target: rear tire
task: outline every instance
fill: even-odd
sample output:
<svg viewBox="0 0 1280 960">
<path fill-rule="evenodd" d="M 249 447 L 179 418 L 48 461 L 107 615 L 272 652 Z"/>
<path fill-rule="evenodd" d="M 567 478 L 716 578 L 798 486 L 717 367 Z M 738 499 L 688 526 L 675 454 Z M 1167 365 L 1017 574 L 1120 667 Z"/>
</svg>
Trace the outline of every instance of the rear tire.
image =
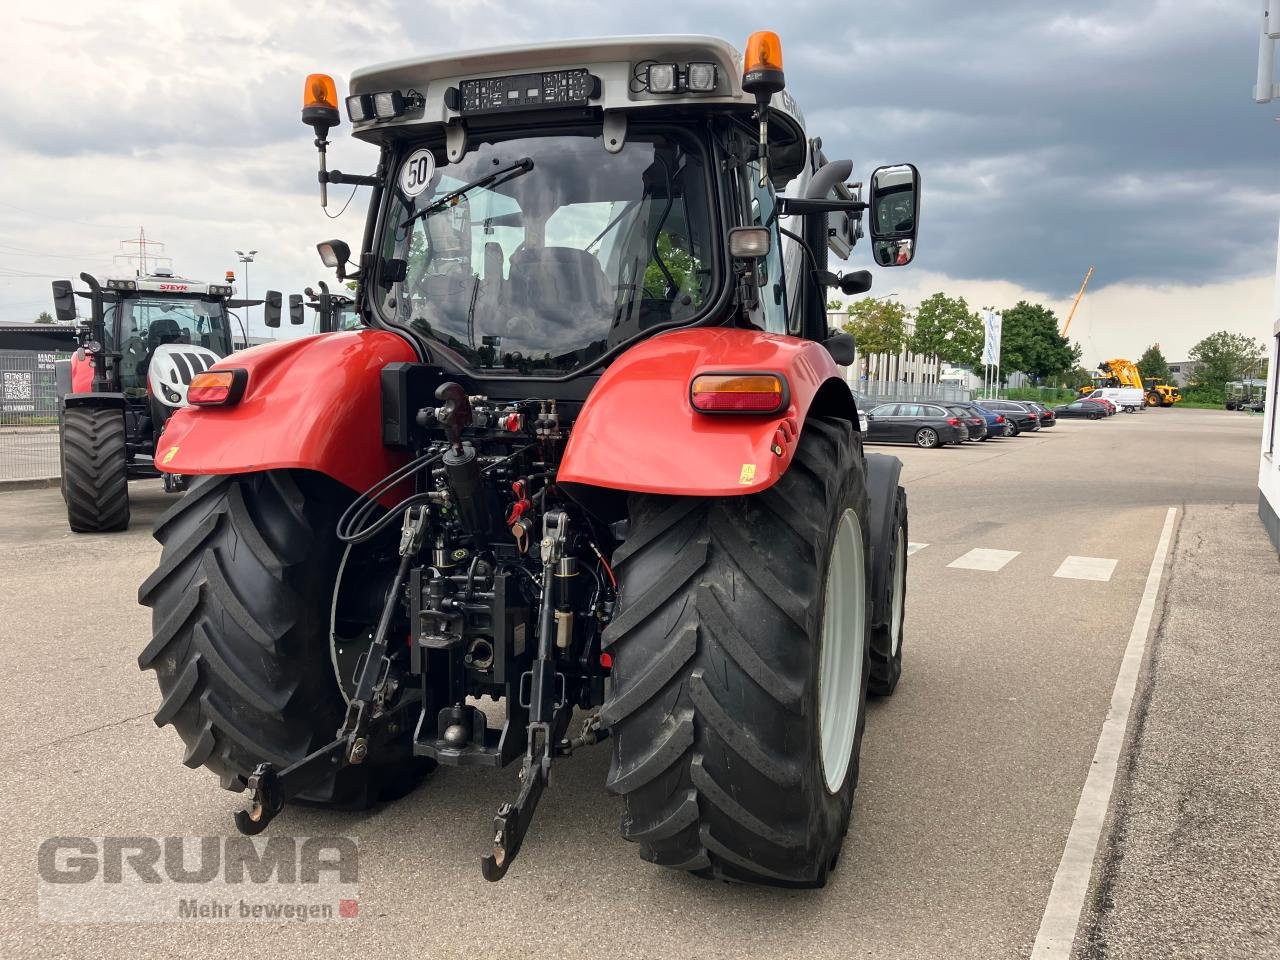
<svg viewBox="0 0 1280 960">
<path fill-rule="evenodd" d="M 139 588 L 139 603 L 152 608 L 153 638 L 137 659 L 140 669 L 155 671 L 163 699 L 153 721 L 159 726 L 172 725 L 186 746 L 185 765 L 210 769 L 227 789 L 239 791 L 258 762 L 271 761 L 279 770 L 333 740 L 347 709 L 336 680 L 329 650 L 330 601 L 341 551 L 332 530 L 346 500 L 336 485 L 314 474 L 281 470 L 243 475 L 198 477 L 184 496 L 156 523 L 155 536 L 163 546 L 159 567 Z M 372 804 L 382 791 L 405 792 L 399 778 L 414 766 L 408 759 L 409 722 L 394 744 L 378 748 L 379 760 L 345 768 L 302 795 L 301 800 L 358 808 Z"/>
<path fill-rule="evenodd" d="M 822 886 L 838 854 L 849 820 L 864 723 L 870 602 L 866 470 L 857 431 L 845 420 L 809 417 L 791 467 L 773 487 L 753 496 L 706 499 L 635 495 L 631 501 L 632 532 L 614 556 L 621 586 L 618 612 L 605 633 L 604 644 L 614 657 L 611 688 L 600 715 L 612 731 L 613 755 L 608 787 L 624 797 L 623 837 L 639 843 L 643 860 L 720 879 L 797 886 Z M 835 568 L 850 577 L 827 611 L 829 570 Z M 857 625 L 833 644 L 825 632 L 841 621 Z M 845 683 L 844 715 L 831 705 Z"/>
<path fill-rule="evenodd" d="M 889 564 L 884 586 L 888 594 L 884 603 L 876 608 L 887 612 L 882 622 L 872 624 L 869 644 L 869 672 L 868 695 L 884 697 L 893 695 L 902 672 L 902 642 L 904 629 L 908 538 L 908 522 L 906 492 L 899 486 L 896 491 L 891 529 L 893 533 L 885 563 Z"/>
<path fill-rule="evenodd" d="M 130 516 L 127 471 L 127 454 L 124 417 L 120 409 L 73 405 L 62 410 L 60 427 L 61 485 L 70 529 L 78 534 L 120 531 L 128 528 Z"/>
<path fill-rule="evenodd" d="M 931 449 L 946 445 L 939 442 L 938 433 L 931 428 L 924 427 L 917 431 L 915 438 L 915 444 L 922 448 Z"/>
</svg>

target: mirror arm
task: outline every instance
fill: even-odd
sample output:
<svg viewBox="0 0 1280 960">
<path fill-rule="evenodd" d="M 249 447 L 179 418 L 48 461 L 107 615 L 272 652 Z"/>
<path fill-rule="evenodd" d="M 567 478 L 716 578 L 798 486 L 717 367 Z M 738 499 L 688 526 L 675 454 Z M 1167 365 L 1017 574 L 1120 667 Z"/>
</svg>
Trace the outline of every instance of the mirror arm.
<svg viewBox="0 0 1280 960">
<path fill-rule="evenodd" d="M 861 212 L 866 210 L 870 204 L 859 200 L 823 199 L 787 197 L 777 197 L 777 213 L 782 216 L 838 212 Z"/>
<path fill-rule="evenodd" d="M 359 175 L 345 174 L 337 170 L 323 170 L 318 173 L 318 179 L 322 184 L 327 183 L 360 186 L 378 186 L 382 182 L 379 177 L 372 175 Z"/>
</svg>

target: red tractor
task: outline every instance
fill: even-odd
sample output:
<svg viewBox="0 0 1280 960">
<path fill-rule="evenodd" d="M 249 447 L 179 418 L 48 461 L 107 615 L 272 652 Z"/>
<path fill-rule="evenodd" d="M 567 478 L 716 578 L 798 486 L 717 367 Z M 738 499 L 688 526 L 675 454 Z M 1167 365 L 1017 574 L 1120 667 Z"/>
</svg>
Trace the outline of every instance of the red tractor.
<svg viewBox="0 0 1280 960">
<path fill-rule="evenodd" d="M 69 361 L 57 361 L 55 371 L 59 400 L 59 438 L 61 487 L 72 532 L 107 532 L 127 529 L 130 516 L 128 481 L 163 477 L 166 490 L 177 492 L 185 486 L 181 475 L 160 471 L 154 462 L 157 440 L 172 413 L 187 405 L 190 380 L 233 351 L 229 309 L 261 302 L 229 299 L 234 291 L 230 274 L 225 283 L 207 283 L 177 276 L 167 267 L 104 278 L 80 274 L 89 291 L 77 293 L 68 279 L 52 283 L 57 319 L 69 323 L 77 321 L 76 296 L 89 300 L 89 316 L 78 329 L 79 347 Z"/>
<path fill-rule="evenodd" d="M 828 162 L 784 86 L 779 38 L 760 32 L 743 55 L 715 38 L 669 37 L 593 40 L 409 60 L 356 72 L 345 104 L 356 136 L 379 149 L 376 174 L 355 176 L 325 169 L 326 133 L 340 121 L 335 84 L 323 74 L 307 78 L 303 119 L 316 130 L 321 183 L 373 187 L 357 266 L 340 240 L 318 245 L 341 281 L 353 276 L 360 327 L 257 348 L 198 375 L 165 431 L 159 467 L 194 479 L 184 498 L 157 523 L 162 559 L 139 593 L 153 613 L 153 638 L 138 659 L 160 682 L 159 725 L 172 725 L 186 744 L 185 764 L 210 768 L 226 788 L 251 792 L 236 826 L 257 834 L 293 799 L 356 807 L 402 793 L 437 765 L 520 768 L 519 796 L 499 806 L 483 875 L 496 881 L 510 868 L 558 759 L 607 738 L 613 746 L 608 788 L 625 799 L 622 833 L 650 862 L 715 878 L 799 886 L 824 884 L 849 824 L 868 694 L 889 695 L 900 677 L 908 515 L 896 458 L 864 454 L 855 402 L 837 364 L 853 362 L 852 338 L 826 329 L 827 288 L 865 292 L 871 276 L 828 271 L 828 250 L 847 255 L 867 216 L 875 260 L 889 267 L 914 255 L 919 182 L 914 166 L 875 171 L 864 203 L 849 161 Z"/>
</svg>

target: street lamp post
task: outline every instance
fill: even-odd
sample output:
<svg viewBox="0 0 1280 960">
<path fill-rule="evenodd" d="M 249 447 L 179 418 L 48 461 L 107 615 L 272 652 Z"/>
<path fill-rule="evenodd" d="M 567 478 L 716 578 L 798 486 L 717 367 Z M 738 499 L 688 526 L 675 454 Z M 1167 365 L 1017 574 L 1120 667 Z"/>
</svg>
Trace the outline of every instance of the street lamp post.
<svg viewBox="0 0 1280 960">
<path fill-rule="evenodd" d="M 250 299 L 249 286 L 249 266 L 254 260 L 254 256 L 259 251 L 251 250 L 246 253 L 238 249 L 236 252 L 240 262 L 244 265 L 244 277 L 245 289 L 244 298 L 246 301 Z M 244 309 L 245 315 L 246 336 L 248 336 L 247 331 L 249 327 L 250 307 L 246 305 Z"/>
</svg>

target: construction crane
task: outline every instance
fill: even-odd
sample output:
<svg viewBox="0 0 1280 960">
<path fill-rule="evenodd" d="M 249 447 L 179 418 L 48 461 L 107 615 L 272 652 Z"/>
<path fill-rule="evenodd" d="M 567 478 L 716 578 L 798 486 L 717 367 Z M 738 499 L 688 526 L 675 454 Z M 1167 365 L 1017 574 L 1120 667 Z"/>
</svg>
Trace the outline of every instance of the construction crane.
<svg viewBox="0 0 1280 960">
<path fill-rule="evenodd" d="M 1070 311 L 1060 331 L 1060 335 L 1065 337 L 1069 328 L 1077 308 L 1084 294 L 1090 279 L 1094 270 L 1094 266 L 1090 265 L 1080 289 L 1073 303 Z"/>
</svg>

